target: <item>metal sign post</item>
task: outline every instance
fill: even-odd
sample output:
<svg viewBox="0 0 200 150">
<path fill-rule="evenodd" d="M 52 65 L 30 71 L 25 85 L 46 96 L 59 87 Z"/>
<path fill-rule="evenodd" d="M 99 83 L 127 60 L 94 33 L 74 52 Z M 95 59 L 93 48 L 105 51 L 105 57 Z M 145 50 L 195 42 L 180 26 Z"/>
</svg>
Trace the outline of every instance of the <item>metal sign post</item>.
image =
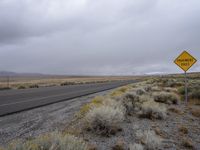
<svg viewBox="0 0 200 150">
<path fill-rule="evenodd" d="M 188 102 L 188 90 L 187 77 L 187 72 L 185 70 L 185 102 L 186 106 Z"/>
<path fill-rule="evenodd" d="M 180 67 L 185 73 L 185 102 L 186 106 L 188 102 L 188 90 L 187 75 L 187 71 L 195 64 L 197 60 L 191 55 L 186 51 L 184 51 L 175 59 L 174 63 Z"/>
</svg>

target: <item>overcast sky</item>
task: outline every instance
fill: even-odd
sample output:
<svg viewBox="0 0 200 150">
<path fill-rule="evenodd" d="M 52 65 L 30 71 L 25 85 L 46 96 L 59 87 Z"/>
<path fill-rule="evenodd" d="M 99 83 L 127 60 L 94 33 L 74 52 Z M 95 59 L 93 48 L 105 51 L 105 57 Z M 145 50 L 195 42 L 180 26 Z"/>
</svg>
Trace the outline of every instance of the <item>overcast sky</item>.
<svg viewBox="0 0 200 150">
<path fill-rule="evenodd" d="M 200 0 L 0 0 L 0 70 L 20 72 L 31 72 L 55 74 L 110 75 L 125 75 L 151 73 L 169 73 L 182 72 L 173 62 L 176 57 L 185 49 L 199 60 L 190 71 L 200 71 Z"/>
</svg>

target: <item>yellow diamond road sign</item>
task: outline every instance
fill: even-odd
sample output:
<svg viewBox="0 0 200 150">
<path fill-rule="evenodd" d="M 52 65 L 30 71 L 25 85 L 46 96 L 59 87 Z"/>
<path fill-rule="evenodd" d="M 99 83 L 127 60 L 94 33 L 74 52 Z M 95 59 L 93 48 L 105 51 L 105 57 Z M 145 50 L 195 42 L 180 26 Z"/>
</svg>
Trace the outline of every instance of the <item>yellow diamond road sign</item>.
<svg viewBox="0 0 200 150">
<path fill-rule="evenodd" d="M 193 66 L 193 64 L 195 64 L 197 60 L 191 55 L 186 51 L 182 52 L 175 60 L 174 63 L 180 67 L 180 68 L 186 72 L 189 68 Z"/>
</svg>

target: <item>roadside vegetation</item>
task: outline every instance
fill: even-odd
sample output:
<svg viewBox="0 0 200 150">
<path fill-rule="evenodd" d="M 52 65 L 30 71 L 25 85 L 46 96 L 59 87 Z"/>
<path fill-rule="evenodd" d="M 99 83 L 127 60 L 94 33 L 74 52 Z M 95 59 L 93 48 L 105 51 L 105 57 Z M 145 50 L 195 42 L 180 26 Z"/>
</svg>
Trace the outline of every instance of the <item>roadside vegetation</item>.
<svg viewBox="0 0 200 150">
<path fill-rule="evenodd" d="M 24 87 L 25 89 L 30 88 L 48 87 L 57 86 L 66 86 L 78 84 L 83 84 L 98 83 L 102 83 L 115 81 L 128 80 L 140 79 L 142 77 L 132 76 L 133 77 L 127 76 L 118 77 L 112 76 L 104 76 L 106 77 L 100 76 L 57 76 L 51 75 L 47 76 L 43 75 L 45 76 L 10 76 L 9 79 L 9 83 L 8 80 L 8 76 L 0 76 L 0 90 L 17 89 L 23 89 L 19 87 Z"/>
<path fill-rule="evenodd" d="M 191 76 L 189 83 L 189 101 L 188 105 L 185 105 L 183 88 L 184 84 L 184 78 L 180 75 L 175 79 L 171 76 L 157 78 L 153 77 L 147 80 L 118 88 L 108 93 L 107 95 L 94 97 L 90 102 L 82 106 L 79 111 L 75 113 L 74 118 L 69 125 L 61 131 L 46 135 L 39 136 L 34 139 L 26 141 L 15 142 L 4 149 L 7 150 L 21 150 L 25 149 L 36 150 L 63 150 L 67 149 L 72 150 L 80 149 L 95 150 L 101 149 L 122 150 L 145 150 L 168 149 L 196 149 L 200 148 L 198 139 L 200 138 L 200 128 L 198 127 L 200 122 L 200 99 L 199 94 L 200 76 Z"/>
<path fill-rule="evenodd" d="M 82 140 L 72 135 L 62 135 L 61 133 L 55 132 L 54 133 L 43 135 L 40 136 L 34 139 L 26 141 L 14 141 L 8 145 L 7 149 L 10 150 L 87 150 L 88 148 L 87 143 Z"/>
</svg>

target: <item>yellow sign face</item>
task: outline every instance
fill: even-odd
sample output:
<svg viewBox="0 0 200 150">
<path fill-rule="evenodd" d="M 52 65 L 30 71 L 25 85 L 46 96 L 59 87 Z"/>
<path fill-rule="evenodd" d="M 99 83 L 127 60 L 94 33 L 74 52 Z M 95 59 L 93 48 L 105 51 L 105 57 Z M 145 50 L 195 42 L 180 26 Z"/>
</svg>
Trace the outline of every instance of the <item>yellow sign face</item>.
<svg viewBox="0 0 200 150">
<path fill-rule="evenodd" d="M 186 72 L 189 68 L 193 66 L 193 64 L 195 64 L 197 60 L 191 55 L 187 52 L 185 51 L 183 52 L 175 59 L 174 63 L 180 67 L 180 68 Z"/>
</svg>

